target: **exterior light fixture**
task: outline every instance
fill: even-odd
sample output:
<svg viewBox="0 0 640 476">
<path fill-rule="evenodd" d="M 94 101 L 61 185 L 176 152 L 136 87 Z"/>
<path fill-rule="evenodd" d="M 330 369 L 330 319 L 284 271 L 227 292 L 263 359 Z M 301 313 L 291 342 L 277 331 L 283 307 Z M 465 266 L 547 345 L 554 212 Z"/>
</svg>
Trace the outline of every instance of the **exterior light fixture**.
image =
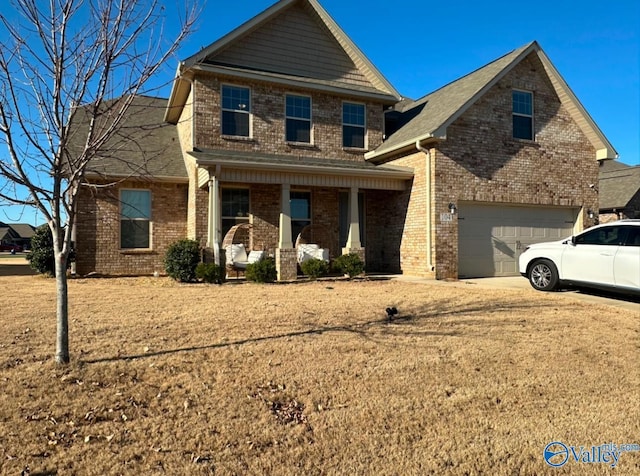
<svg viewBox="0 0 640 476">
<path fill-rule="evenodd" d="M 589 218 L 589 219 L 593 219 L 595 215 L 593 211 L 594 210 L 589 209 L 587 210 L 587 214 Z"/>
<path fill-rule="evenodd" d="M 453 203 L 449 203 L 448 207 L 449 211 L 452 215 L 456 213 L 457 209 L 456 205 Z"/>
</svg>

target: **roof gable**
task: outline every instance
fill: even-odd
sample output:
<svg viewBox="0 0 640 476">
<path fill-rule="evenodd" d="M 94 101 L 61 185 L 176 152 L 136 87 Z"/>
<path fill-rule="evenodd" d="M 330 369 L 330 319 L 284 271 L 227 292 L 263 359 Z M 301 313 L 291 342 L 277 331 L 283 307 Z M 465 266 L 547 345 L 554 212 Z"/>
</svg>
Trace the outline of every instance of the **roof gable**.
<svg viewBox="0 0 640 476">
<path fill-rule="evenodd" d="M 377 97 L 391 104 L 400 99 L 400 95 L 348 37 L 316 0 L 281 0 L 273 6 L 194 55 L 181 62 L 173 86 L 166 117 L 169 122 L 177 121 L 191 84 L 181 77 L 188 72 L 200 70 L 242 76 L 276 82 L 295 83 L 308 88 L 330 89 L 335 91 L 354 92 L 359 95 Z"/>
<path fill-rule="evenodd" d="M 430 139 L 445 139 L 447 127 L 462 115 L 481 97 L 516 66 L 531 54 L 535 54 L 539 58 L 550 81 L 560 100 L 597 151 L 596 159 L 613 158 L 617 156 L 616 152 L 562 78 L 538 44 L 534 41 L 505 55 L 473 72 L 409 104 L 404 103 L 401 109 L 401 127 L 376 150 L 366 154 L 366 158 L 379 160 L 407 149 L 414 148 L 416 143 Z"/>
<path fill-rule="evenodd" d="M 215 51 L 204 59 L 202 63 L 226 65 L 325 80 L 330 80 L 373 87 L 372 83 L 356 65 L 334 37 L 327 34 L 326 26 L 302 4 L 294 4 L 267 21 L 259 28 L 248 33 L 242 38 L 219 51 Z"/>
</svg>

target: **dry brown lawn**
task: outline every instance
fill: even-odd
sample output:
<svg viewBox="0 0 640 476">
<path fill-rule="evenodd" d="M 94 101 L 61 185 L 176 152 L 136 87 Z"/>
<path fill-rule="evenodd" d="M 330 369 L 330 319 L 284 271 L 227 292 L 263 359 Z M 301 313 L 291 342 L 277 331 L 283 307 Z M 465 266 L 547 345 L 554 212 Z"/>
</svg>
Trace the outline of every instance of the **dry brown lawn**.
<svg viewBox="0 0 640 476">
<path fill-rule="evenodd" d="M 412 283 L 401 281 L 326 281 L 279 285 L 241 283 L 180 285 L 165 278 L 77 279 L 70 282 L 72 364 L 63 368 L 52 363 L 55 338 L 55 282 L 38 276 L 0 277 L 2 329 L 0 342 L 0 474 L 115 475 L 275 474 L 280 475 L 347 474 L 351 475 L 476 474 L 505 475 L 568 474 L 640 474 L 640 452 L 622 453 L 615 471 L 609 465 L 569 462 L 561 469 L 548 468 L 541 455 L 546 444 L 558 440 L 574 446 L 640 443 L 640 316 L 633 311 L 580 303 L 569 295 L 539 293 L 532 290 L 489 290 L 465 283 Z M 391 304 L 400 310 L 396 319 L 388 323 L 384 309 Z"/>
</svg>

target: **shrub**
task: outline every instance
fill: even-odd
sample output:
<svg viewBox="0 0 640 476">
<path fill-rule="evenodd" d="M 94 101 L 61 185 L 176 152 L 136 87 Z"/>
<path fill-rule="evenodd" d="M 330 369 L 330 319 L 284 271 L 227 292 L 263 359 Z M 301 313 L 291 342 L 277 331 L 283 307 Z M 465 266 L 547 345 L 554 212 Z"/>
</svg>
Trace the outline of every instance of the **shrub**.
<svg viewBox="0 0 640 476">
<path fill-rule="evenodd" d="M 199 244 L 196 240 L 183 239 L 170 245 L 166 253 L 164 261 L 166 271 L 169 276 L 178 281 L 183 282 L 190 282 L 194 280 L 196 276 L 196 268 L 200 260 L 200 255 Z"/>
<path fill-rule="evenodd" d="M 34 235 L 31 240 L 31 250 L 27 253 L 26 258 L 30 263 L 30 267 L 39 273 L 51 276 L 55 276 L 55 258 L 53 244 L 53 236 L 48 225 L 45 224 L 38 227 L 35 231 Z"/>
<path fill-rule="evenodd" d="M 321 259 L 311 258 L 300 264 L 302 272 L 307 276 L 312 279 L 316 279 L 321 276 L 328 274 L 329 270 L 329 264 L 325 261 Z"/>
<path fill-rule="evenodd" d="M 264 259 L 247 265 L 245 275 L 247 280 L 262 283 L 273 283 L 277 278 L 277 272 L 274 258 L 266 258 Z"/>
<path fill-rule="evenodd" d="M 224 267 L 216 265 L 215 263 L 204 263 L 202 262 L 197 265 L 195 272 L 196 278 L 208 283 L 223 284 L 225 276 L 225 272 Z"/>
<path fill-rule="evenodd" d="M 358 255 L 354 253 L 349 254 L 340 256 L 333 261 L 333 265 L 335 270 L 352 278 L 363 273 L 364 269 L 364 263 Z"/>
</svg>

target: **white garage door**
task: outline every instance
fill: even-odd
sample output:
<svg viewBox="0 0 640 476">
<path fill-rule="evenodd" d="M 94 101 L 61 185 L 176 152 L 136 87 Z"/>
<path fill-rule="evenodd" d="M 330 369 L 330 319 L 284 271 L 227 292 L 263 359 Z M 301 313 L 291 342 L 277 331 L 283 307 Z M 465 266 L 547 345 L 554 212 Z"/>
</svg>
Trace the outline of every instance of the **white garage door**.
<svg viewBox="0 0 640 476">
<path fill-rule="evenodd" d="M 578 213 L 577 209 L 554 207 L 531 207 L 501 206 L 473 203 L 460 203 L 458 221 L 459 227 L 458 255 L 459 263 L 459 277 L 518 276 L 517 261 L 520 253 L 526 246 L 533 243 L 558 240 L 571 235 Z"/>
</svg>

